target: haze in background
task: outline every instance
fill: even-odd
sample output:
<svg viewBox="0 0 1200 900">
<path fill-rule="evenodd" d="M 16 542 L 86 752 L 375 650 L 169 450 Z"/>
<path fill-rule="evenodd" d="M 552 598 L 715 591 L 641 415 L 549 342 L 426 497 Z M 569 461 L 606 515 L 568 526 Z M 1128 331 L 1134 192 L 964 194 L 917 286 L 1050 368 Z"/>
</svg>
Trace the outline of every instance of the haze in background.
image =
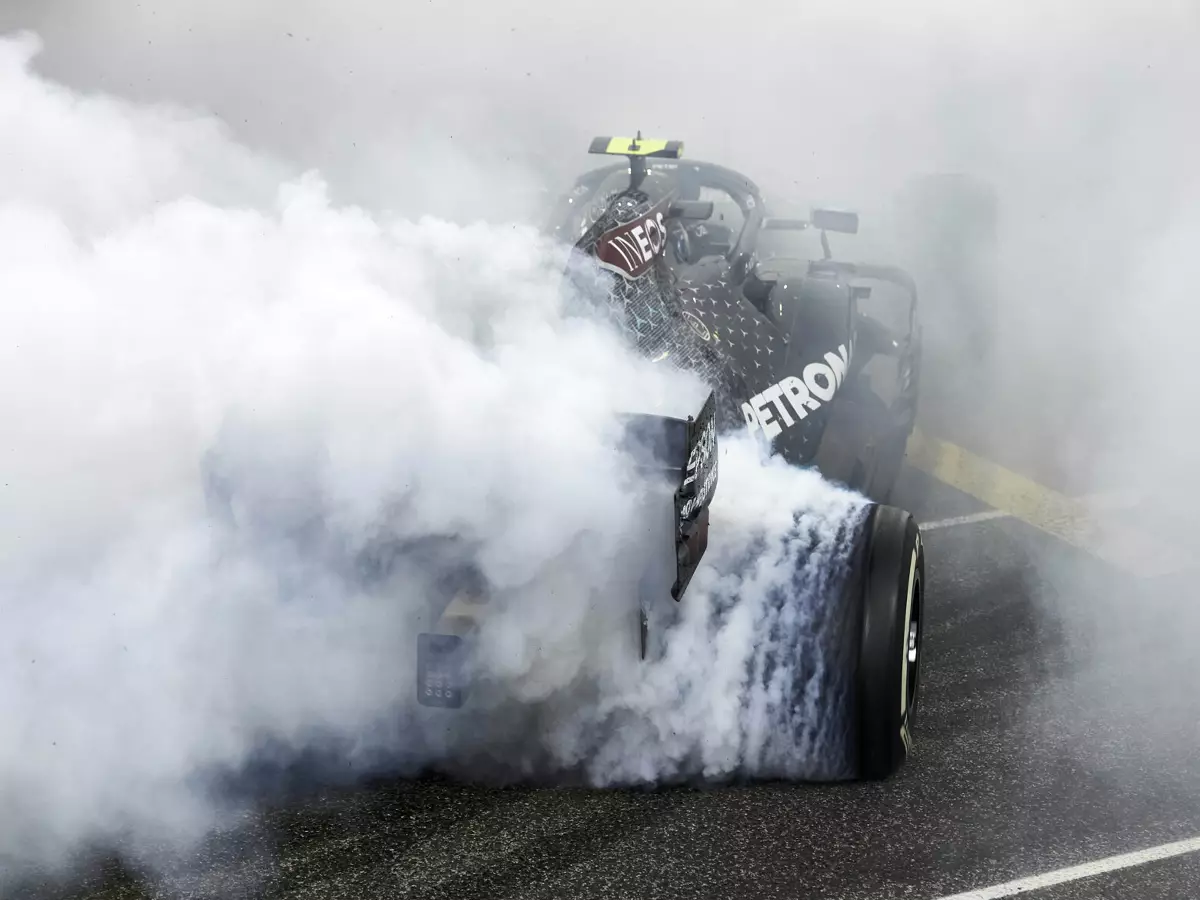
<svg viewBox="0 0 1200 900">
<path fill-rule="evenodd" d="M 216 112 L 247 144 L 300 168 L 319 167 L 337 197 L 375 207 L 461 218 L 536 218 L 546 197 L 592 161 L 582 153 L 591 135 L 641 130 L 685 140 L 689 155 L 738 165 L 760 180 L 772 199 L 857 207 L 865 213 L 865 236 L 887 246 L 904 238 L 907 224 L 886 216 L 897 192 L 916 174 L 963 171 L 992 185 L 999 200 L 1000 231 L 979 291 L 965 325 L 989 332 L 988 353 L 953 354 L 953 334 L 942 335 L 937 351 L 969 377 L 991 382 L 997 422 L 1018 419 L 1053 425 L 1063 438 L 1049 447 L 1037 426 L 1022 453 L 1052 459 L 1057 470 L 1102 469 L 1095 442 L 1109 443 L 1113 417 L 1122 417 L 1121 434 L 1140 433 L 1130 414 L 1162 436 L 1167 417 L 1145 395 L 1180 380 L 1167 375 L 1164 341 L 1185 332 L 1166 315 L 1192 315 L 1156 278 L 1173 277 L 1159 262 L 1193 228 L 1195 117 L 1187 113 L 1200 73 L 1192 48 L 1199 14 L 1186 2 L 1096 4 L 1063 0 L 1031 8 L 1005 2 L 821 3 L 761 2 L 742 7 L 614 2 L 587 11 L 543 3 L 447 4 L 189 2 L 15 2 L 0 13 L 0 27 L 34 26 L 48 43 L 39 69 L 80 87 L 197 106 Z M 962 319 L 927 279 L 932 325 Z M 1128 457 L 1123 447 L 1110 455 L 1117 466 Z"/>
</svg>

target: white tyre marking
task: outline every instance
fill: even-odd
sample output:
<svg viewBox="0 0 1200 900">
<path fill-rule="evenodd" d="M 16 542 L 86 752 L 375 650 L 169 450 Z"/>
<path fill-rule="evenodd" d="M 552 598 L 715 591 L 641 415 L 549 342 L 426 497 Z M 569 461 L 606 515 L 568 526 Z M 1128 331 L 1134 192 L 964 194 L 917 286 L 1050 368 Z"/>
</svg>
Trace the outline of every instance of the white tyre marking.
<svg viewBox="0 0 1200 900">
<path fill-rule="evenodd" d="M 936 900 L 995 900 L 1042 889 L 1058 884 L 1075 881 L 1114 871 L 1200 851 L 1200 837 L 1197 837 L 1085 863 L 984 888 L 938 898 Z"/>
<path fill-rule="evenodd" d="M 922 524 L 920 528 L 924 531 L 929 531 L 1005 518 L 1012 518 L 1011 514 L 1005 511 L 993 509 L 971 514 L 948 518 Z"/>
<path fill-rule="evenodd" d="M 910 563 L 910 570 L 908 582 L 905 619 L 902 634 L 902 667 L 901 690 L 901 714 L 902 720 L 907 711 L 908 634 L 911 624 L 914 581 L 917 569 L 917 547 L 914 546 Z M 902 723 L 902 739 L 905 730 Z"/>
</svg>

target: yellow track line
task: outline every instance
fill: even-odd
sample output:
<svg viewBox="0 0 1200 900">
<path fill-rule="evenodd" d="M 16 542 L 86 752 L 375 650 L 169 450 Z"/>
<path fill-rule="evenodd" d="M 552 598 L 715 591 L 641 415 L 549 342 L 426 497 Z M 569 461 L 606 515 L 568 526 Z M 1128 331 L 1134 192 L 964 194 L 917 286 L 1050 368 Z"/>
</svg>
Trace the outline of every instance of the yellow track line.
<svg viewBox="0 0 1200 900">
<path fill-rule="evenodd" d="M 1115 521 L 1102 521 L 1097 518 L 1094 506 L 1080 499 L 1069 497 L 958 446 L 916 429 L 908 442 L 907 462 L 915 468 L 946 484 L 972 496 L 993 508 L 1002 510 L 1105 561 L 1139 577 L 1151 577 L 1180 571 L 1192 565 L 1190 555 L 1160 538 L 1153 537 Z"/>
</svg>

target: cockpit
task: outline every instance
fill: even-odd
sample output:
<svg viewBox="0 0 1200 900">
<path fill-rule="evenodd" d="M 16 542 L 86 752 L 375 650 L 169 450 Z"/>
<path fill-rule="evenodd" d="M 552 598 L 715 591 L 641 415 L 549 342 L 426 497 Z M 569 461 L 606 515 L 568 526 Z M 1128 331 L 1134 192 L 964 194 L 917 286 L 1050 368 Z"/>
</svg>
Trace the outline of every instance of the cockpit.
<svg viewBox="0 0 1200 900">
<path fill-rule="evenodd" d="M 706 178 L 702 168 L 684 163 L 650 164 L 641 188 L 655 201 L 670 193 L 675 200 L 710 202 L 714 205 L 712 216 L 702 220 L 691 219 L 679 225 L 690 233 L 692 246 L 705 256 L 723 255 L 736 245 L 746 225 L 747 213 L 729 190 Z M 576 208 L 570 215 L 561 233 L 575 240 L 599 219 L 615 196 L 629 187 L 629 169 L 622 167 L 610 173 L 591 191 L 583 191 L 568 201 Z"/>
</svg>

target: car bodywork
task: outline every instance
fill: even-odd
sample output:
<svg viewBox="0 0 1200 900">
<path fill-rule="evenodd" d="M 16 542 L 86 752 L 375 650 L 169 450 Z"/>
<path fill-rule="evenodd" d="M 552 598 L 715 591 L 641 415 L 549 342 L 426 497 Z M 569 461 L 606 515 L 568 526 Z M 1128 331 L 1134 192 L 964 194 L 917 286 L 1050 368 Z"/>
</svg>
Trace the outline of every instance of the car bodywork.
<svg viewBox="0 0 1200 900">
<path fill-rule="evenodd" d="M 675 216 L 663 255 L 667 269 L 653 294 L 672 297 L 678 313 L 671 350 L 654 324 L 659 313 L 652 302 L 633 303 L 632 320 L 623 324 L 652 358 L 671 351 L 684 357 L 681 363 L 724 385 L 746 427 L 792 464 L 816 467 L 823 475 L 886 502 L 915 420 L 921 352 L 916 285 L 906 271 L 894 266 L 855 263 L 832 258 L 826 232 L 857 233 L 857 214 L 817 209 L 807 220 L 774 216 L 757 184 L 740 172 L 715 164 L 646 154 L 644 183 L 658 180 L 657 192 L 670 195 L 676 206 L 699 203 L 706 215 Z M 601 167 L 582 175 L 550 211 L 549 233 L 591 252 L 587 237 L 596 215 L 624 185 L 631 167 L 626 163 Z M 597 138 L 592 152 L 625 153 L 632 139 Z M 797 251 L 796 242 L 820 236 L 820 255 Z M 697 341 L 721 361 L 697 364 Z M 696 340 L 682 340 L 679 325 L 685 325 Z"/>
<path fill-rule="evenodd" d="M 641 657 L 646 658 L 656 611 L 679 602 L 708 545 L 709 507 L 717 489 L 717 433 L 744 427 L 793 464 L 816 466 L 824 475 L 867 493 L 888 495 L 913 424 L 920 347 L 915 284 L 895 267 L 860 265 L 832 259 L 826 231 L 857 232 L 857 215 L 821 209 L 805 220 L 772 217 L 756 184 L 738 172 L 706 162 L 680 162 L 682 143 L 648 140 L 637 138 L 596 138 L 590 152 L 626 156 L 627 162 L 601 168 L 581 176 L 552 212 L 549 231 L 572 245 L 574 261 L 584 258 L 608 275 L 603 288 L 580 280 L 581 267 L 569 263 L 566 276 L 577 289 L 571 296 L 591 298 L 582 311 L 609 319 L 643 356 L 697 373 L 713 389 L 698 414 L 683 421 L 654 415 L 628 415 L 628 446 L 639 466 L 665 475 L 664 490 L 647 497 L 647 515 L 660 517 L 660 543 L 637 549 L 645 557 L 629 563 L 646 568 L 637 602 Z M 462 706 L 470 631 L 487 602 L 478 592 L 463 592 L 444 607 L 434 631 L 418 636 L 418 695 L 423 706 Z M 807 260 L 786 253 L 760 254 L 763 235 L 819 234 L 821 257 Z M 891 300 L 892 326 L 860 309 L 879 284 L 900 290 Z"/>
<path fill-rule="evenodd" d="M 915 408 L 919 332 L 915 319 L 915 289 L 903 271 L 883 266 L 860 266 L 831 259 L 825 232 L 857 230 L 855 215 L 820 210 L 804 221 L 768 216 L 757 188 L 737 173 L 698 163 L 699 191 L 675 179 L 682 148 L 676 142 L 644 141 L 640 137 L 597 139 L 593 151 L 626 156 L 629 162 L 583 178 L 555 220 L 572 249 L 563 296 L 581 312 L 606 318 L 649 360 L 697 373 L 709 389 L 696 414 L 682 419 L 630 411 L 623 416 L 623 451 L 641 481 L 615 487 L 641 505 L 605 552 L 604 601 L 583 605 L 603 612 L 581 628 L 601 627 L 618 654 L 659 657 L 709 543 L 710 510 L 718 485 L 718 443 L 730 430 L 749 429 L 789 461 L 857 486 L 888 488 L 885 457 L 899 466 Z M 894 507 L 867 503 L 862 516 L 826 538 L 843 550 L 836 572 L 824 569 L 831 556 L 812 551 L 814 536 L 798 514 L 777 536 L 791 554 L 762 600 L 768 620 L 816 630 L 783 638 L 755 630 L 763 671 L 773 671 L 771 691 L 789 726 L 772 730 L 772 756 L 789 772 L 785 759 L 817 732 L 834 735 L 837 759 L 821 770 L 831 777 L 889 775 L 909 753 L 908 723 L 919 683 L 924 566 L 919 530 L 911 515 Z M 213 519 L 261 547 L 284 549 L 289 559 L 312 559 L 330 573 L 384 590 L 398 587 L 417 596 L 423 632 L 403 636 L 416 649 L 415 694 L 421 707 L 462 708 L 477 689 L 480 709 L 508 687 L 474 668 L 473 649 L 494 611 L 502 613 L 523 589 L 489 585 L 470 538 L 455 532 L 413 535 L 384 525 L 364 543 L 343 541 L 328 525 L 321 497 L 288 490 L 282 503 L 271 486 L 309 473 L 306 450 L 279 458 L 257 438 L 253 419 L 227 421 L 204 462 L 202 476 Z M 882 285 L 897 286 L 900 296 L 887 304 L 900 323 L 892 329 L 859 307 Z M 577 556 L 563 554 L 540 573 L 568 592 L 580 589 Z M 770 236 L 820 237 L 817 257 L 764 252 Z M 814 596 L 796 578 L 811 562 L 819 569 Z M 732 207 L 704 192 L 723 184 L 736 188 Z M 736 567 L 754 565 L 755 540 Z M 629 644 L 609 629 L 628 623 Z"/>
</svg>

